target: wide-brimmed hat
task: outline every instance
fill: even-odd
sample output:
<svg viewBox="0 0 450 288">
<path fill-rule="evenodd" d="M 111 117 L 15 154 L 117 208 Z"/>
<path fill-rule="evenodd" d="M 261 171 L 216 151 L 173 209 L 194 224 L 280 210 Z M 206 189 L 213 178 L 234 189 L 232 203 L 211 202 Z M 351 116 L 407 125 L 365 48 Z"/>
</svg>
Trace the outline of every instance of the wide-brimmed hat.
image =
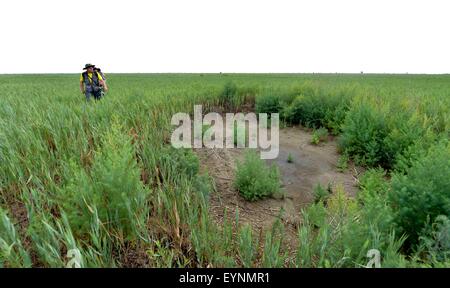
<svg viewBox="0 0 450 288">
<path fill-rule="evenodd" d="M 95 65 L 93 64 L 92 64 L 89 63 L 84 65 L 86 66 L 82 69 L 84 70 L 89 69 L 87 68 L 94 67 L 95 69 Z"/>
</svg>

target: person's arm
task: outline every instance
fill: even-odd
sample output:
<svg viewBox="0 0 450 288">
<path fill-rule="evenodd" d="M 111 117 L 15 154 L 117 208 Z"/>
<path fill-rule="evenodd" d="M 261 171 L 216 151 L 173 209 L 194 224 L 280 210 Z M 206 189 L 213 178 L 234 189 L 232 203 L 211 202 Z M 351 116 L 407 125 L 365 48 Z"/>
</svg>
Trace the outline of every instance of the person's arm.
<svg viewBox="0 0 450 288">
<path fill-rule="evenodd" d="M 99 80 L 100 85 L 104 88 L 105 92 L 109 91 L 108 90 L 108 88 L 106 82 L 99 73 L 97 73 Z"/>
<path fill-rule="evenodd" d="M 80 91 L 84 94 L 85 94 L 85 90 L 83 78 L 83 75 L 81 75 L 80 78 Z"/>
<path fill-rule="evenodd" d="M 106 81 L 103 80 L 100 82 L 103 87 L 106 93 L 108 91 L 108 87 L 107 86 Z"/>
<path fill-rule="evenodd" d="M 84 95 L 85 93 L 84 82 L 82 81 L 80 81 L 80 90 Z"/>
</svg>

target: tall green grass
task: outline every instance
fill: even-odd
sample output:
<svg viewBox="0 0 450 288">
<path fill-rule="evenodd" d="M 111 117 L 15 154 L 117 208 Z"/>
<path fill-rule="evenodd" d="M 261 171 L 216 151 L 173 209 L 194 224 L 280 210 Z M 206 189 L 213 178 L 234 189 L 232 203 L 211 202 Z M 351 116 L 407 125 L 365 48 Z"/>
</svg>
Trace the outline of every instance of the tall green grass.
<svg viewBox="0 0 450 288">
<path fill-rule="evenodd" d="M 362 267 L 367 263 L 366 252 L 375 247 L 382 252 L 382 266 L 403 267 L 431 266 L 438 267 L 448 266 L 446 228 L 448 209 L 423 209 L 412 200 L 419 196 L 439 199 L 440 205 L 449 199 L 445 166 L 449 162 L 442 143 L 450 137 L 450 82 L 448 76 L 398 75 L 316 75 L 184 74 L 122 75 L 109 76 L 110 93 L 99 103 L 86 103 L 77 89 L 77 75 L 3 75 L 0 80 L 0 267 L 64 267 L 69 261 L 68 250 L 80 250 L 82 267 L 119 267 L 124 266 L 179 267 Z M 246 105 L 260 112 L 280 112 L 284 122 L 318 129 L 322 127 L 341 138 L 339 147 L 347 157 L 367 167 L 382 167 L 370 171 L 362 181 L 358 199 L 349 199 L 342 191 L 304 209 L 298 231 L 297 249 L 293 255 L 288 254 L 283 240 L 285 233 L 282 221 L 274 224 L 274 228 L 258 235 L 251 227 L 241 225 L 237 213 L 235 221 L 217 225 L 210 215 L 208 200 L 214 188 L 211 177 L 200 173 L 198 160 L 191 150 L 170 149 L 171 117 L 176 112 L 192 112 L 193 105 L 203 103 L 206 111 L 220 106 L 233 112 Z M 418 209 L 427 214 L 411 227 L 403 223 L 413 223 L 408 209 Z M 426 190 L 416 188 L 428 182 L 438 184 L 428 185 Z M 417 235 L 410 231 L 421 228 L 423 232 Z"/>
</svg>

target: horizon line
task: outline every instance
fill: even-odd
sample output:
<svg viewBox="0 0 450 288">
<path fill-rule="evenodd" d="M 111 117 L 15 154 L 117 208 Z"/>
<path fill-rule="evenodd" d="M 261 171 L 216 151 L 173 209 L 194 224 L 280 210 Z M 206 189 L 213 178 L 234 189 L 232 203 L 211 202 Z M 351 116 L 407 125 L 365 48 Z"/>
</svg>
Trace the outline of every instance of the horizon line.
<svg viewBox="0 0 450 288">
<path fill-rule="evenodd" d="M 280 74 L 301 75 L 361 75 L 449 75 L 450 72 L 442 73 L 429 73 L 423 72 L 419 73 L 401 72 L 106 72 L 105 74 L 165 74 L 190 74 L 188 75 L 197 74 L 208 74 L 212 75 L 235 74 L 246 74 L 250 75 L 267 74 L 282 75 Z M 8 73 L 0 73 L 0 76 L 6 75 L 10 76 L 15 75 L 59 75 L 63 74 L 68 75 L 84 73 L 81 71 L 79 72 L 53 72 L 49 73 L 45 72 L 30 72 Z"/>
</svg>

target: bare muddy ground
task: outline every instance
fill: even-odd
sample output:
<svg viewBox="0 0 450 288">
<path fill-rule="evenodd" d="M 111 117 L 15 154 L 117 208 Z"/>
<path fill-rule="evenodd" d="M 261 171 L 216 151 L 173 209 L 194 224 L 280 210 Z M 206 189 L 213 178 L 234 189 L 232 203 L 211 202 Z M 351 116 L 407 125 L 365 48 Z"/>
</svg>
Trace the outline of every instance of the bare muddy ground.
<svg viewBox="0 0 450 288">
<path fill-rule="evenodd" d="M 355 180 L 358 172 L 352 165 L 345 173 L 337 172 L 336 166 L 339 156 L 334 138 L 330 137 L 328 142 L 317 145 L 310 144 L 311 133 L 301 128 L 293 127 L 280 130 L 280 151 L 277 159 L 267 160 L 268 164 L 274 164 L 278 166 L 282 177 L 282 184 L 286 196 L 282 199 L 268 199 L 251 202 L 245 201 L 233 187 L 233 182 L 236 165 L 236 160 L 243 160 L 244 149 L 196 149 L 195 151 L 199 157 L 202 172 L 208 172 L 214 179 L 216 188 L 210 199 L 210 208 L 212 216 L 219 224 L 223 222 L 225 208 L 229 218 L 233 219 L 238 208 L 240 223 L 250 223 L 257 232 L 270 227 L 279 215 L 286 225 L 288 238 L 296 238 L 295 228 L 301 220 L 300 215 L 300 209 L 314 201 L 313 191 L 315 186 L 319 183 L 326 189 L 330 182 L 333 188 L 341 184 L 349 195 L 354 196 L 357 191 Z M 292 155 L 293 163 L 287 163 L 288 154 Z"/>
<path fill-rule="evenodd" d="M 310 144 L 311 137 L 311 133 L 303 129 L 295 127 L 296 128 L 285 128 L 280 131 L 280 151 L 278 157 L 267 162 L 278 166 L 281 174 L 286 197 L 286 203 L 284 203 L 286 210 L 291 211 L 295 213 L 308 204 L 314 201 L 313 191 L 315 186 L 320 183 L 322 187 L 326 189 L 330 183 L 333 192 L 338 184 L 343 186 L 345 191 L 351 196 L 355 196 L 357 191 L 356 182 L 356 178 L 359 173 L 353 165 L 343 173 L 339 172 L 336 167 L 340 155 L 338 154 L 335 140 L 330 136 L 327 142 L 316 145 Z M 293 159 L 293 163 L 286 162 L 290 153 Z"/>
</svg>

